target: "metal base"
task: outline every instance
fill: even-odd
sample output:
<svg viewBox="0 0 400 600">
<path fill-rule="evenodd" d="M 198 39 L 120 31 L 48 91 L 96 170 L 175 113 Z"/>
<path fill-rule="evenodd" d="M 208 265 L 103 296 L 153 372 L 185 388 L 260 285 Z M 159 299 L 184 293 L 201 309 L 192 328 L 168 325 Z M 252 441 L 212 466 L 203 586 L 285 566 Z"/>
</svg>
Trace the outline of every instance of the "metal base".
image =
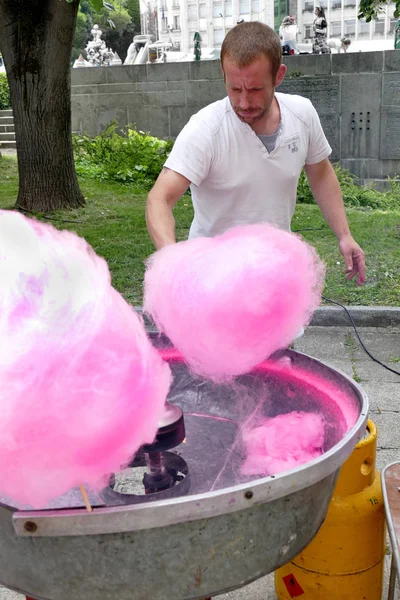
<svg viewBox="0 0 400 600">
<path fill-rule="evenodd" d="M 168 399 L 185 413 L 186 441 L 178 448 L 190 468 L 190 492 L 182 497 L 147 503 L 148 495 L 140 503 L 105 505 L 101 500 L 90 514 L 81 506 L 77 509 L 70 507 L 68 496 L 47 511 L 15 510 L 0 503 L 0 583 L 36 599 L 61 600 L 132 600 L 197 600 L 228 592 L 275 570 L 299 554 L 315 535 L 325 518 L 338 471 L 365 431 L 368 404 L 365 395 L 354 381 L 313 359 L 287 350 L 282 357 L 290 360 L 292 367 L 282 370 L 282 364 L 272 364 L 240 378 L 233 385 L 217 385 L 192 377 L 179 355 L 169 361 L 174 378 Z M 340 411 L 336 411 L 334 399 L 327 398 L 322 407 L 326 419 L 325 452 L 321 457 L 294 470 L 267 477 L 242 478 L 240 471 L 243 455 L 237 429 L 255 415 L 267 418 L 299 409 L 311 412 L 321 408 L 321 394 L 317 389 L 304 387 L 297 369 L 315 374 L 346 392 L 354 403 L 359 417 L 355 426 L 345 434 L 342 430 Z M 160 427 L 177 421 L 174 417 Z"/>
<path fill-rule="evenodd" d="M 170 499 L 185 495 L 189 491 L 190 485 L 190 477 L 187 463 L 182 457 L 172 452 L 163 452 L 162 455 L 164 469 L 169 475 L 173 481 L 173 486 L 158 491 L 142 494 L 126 493 L 122 493 L 115 490 L 115 475 L 110 476 L 109 485 L 103 490 L 102 495 L 106 504 L 110 503 L 114 505 L 127 505 L 159 500 Z M 148 465 L 144 453 L 136 456 L 130 467 L 144 467 Z"/>
</svg>

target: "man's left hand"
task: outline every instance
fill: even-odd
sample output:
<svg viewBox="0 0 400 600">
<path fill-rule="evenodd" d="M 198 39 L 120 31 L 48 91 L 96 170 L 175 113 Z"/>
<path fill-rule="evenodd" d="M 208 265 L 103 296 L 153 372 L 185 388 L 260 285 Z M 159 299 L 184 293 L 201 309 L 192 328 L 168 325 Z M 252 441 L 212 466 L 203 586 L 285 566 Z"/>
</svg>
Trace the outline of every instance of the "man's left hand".
<svg viewBox="0 0 400 600">
<path fill-rule="evenodd" d="M 351 235 L 349 235 L 339 240 L 339 249 L 344 258 L 346 266 L 345 272 L 347 281 L 357 276 L 357 280 L 356 281 L 357 285 L 362 285 L 365 281 L 365 256 L 363 251 Z"/>
</svg>

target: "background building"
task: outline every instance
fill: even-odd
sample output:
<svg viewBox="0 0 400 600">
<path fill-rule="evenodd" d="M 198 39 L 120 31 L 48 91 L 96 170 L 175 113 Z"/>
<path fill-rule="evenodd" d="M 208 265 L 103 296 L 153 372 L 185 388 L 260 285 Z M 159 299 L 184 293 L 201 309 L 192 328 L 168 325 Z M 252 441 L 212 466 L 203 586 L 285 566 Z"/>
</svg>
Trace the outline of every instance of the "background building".
<svg viewBox="0 0 400 600">
<path fill-rule="evenodd" d="M 369 23 L 357 19 L 360 0 L 285 0 L 140 0 L 142 16 L 142 34 L 154 34 L 156 39 L 172 42 L 175 49 L 188 53 L 194 49 L 194 32 L 199 32 L 202 39 L 202 47 L 220 48 L 226 33 L 241 20 L 259 20 L 278 30 L 284 16 L 291 15 L 295 17 L 299 28 L 298 42 L 311 41 L 315 5 L 320 4 L 325 9 L 328 26 L 328 37 L 336 38 L 347 37 L 351 39 L 350 51 L 384 50 L 394 48 L 394 31 L 396 20 L 393 15 L 395 8 L 395 3 L 388 3 L 379 17 Z"/>
<path fill-rule="evenodd" d="M 199 32 L 202 39 L 202 46 L 220 48 L 226 33 L 240 20 L 259 20 L 274 27 L 274 7 L 273 0 L 159 0 L 148 3 L 142 0 L 142 9 L 149 14 L 156 12 L 158 25 L 159 39 L 163 41 L 172 41 L 175 47 L 179 48 L 182 52 L 189 52 L 194 46 L 194 33 Z"/>
<path fill-rule="evenodd" d="M 393 16 L 395 8 L 395 3 L 387 4 L 379 18 L 368 23 L 364 20 L 359 20 L 357 16 L 359 11 L 359 0 L 320 0 L 320 4 L 325 10 L 326 19 L 328 24 L 328 37 L 334 38 L 347 37 L 352 41 L 349 51 L 361 51 L 390 49 L 394 49 L 394 29 L 396 20 Z M 297 0 L 297 19 L 301 41 L 311 40 L 313 35 L 312 30 L 315 2 L 308 0 Z"/>
</svg>

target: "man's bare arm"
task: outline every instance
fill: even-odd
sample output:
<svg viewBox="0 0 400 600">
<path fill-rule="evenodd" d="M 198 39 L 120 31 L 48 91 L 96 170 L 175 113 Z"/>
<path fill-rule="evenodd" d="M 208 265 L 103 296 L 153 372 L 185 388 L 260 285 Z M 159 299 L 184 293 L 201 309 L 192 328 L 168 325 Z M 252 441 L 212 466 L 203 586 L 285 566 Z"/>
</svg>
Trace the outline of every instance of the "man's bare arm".
<svg viewBox="0 0 400 600">
<path fill-rule="evenodd" d="M 364 253 L 352 236 L 349 228 L 340 186 L 335 173 L 328 159 L 325 159 L 319 163 L 312 165 L 306 165 L 305 169 L 313 195 L 320 209 L 328 224 L 337 237 L 340 251 L 345 259 L 347 280 L 357 276 L 357 284 L 359 285 L 365 282 L 365 262 Z"/>
<path fill-rule="evenodd" d="M 176 242 L 175 231 L 175 222 L 173 214 L 173 209 L 175 205 L 187 190 L 191 182 L 185 177 L 175 171 L 164 167 L 154 185 L 148 196 L 146 208 L 146 217 L 147 227 L 151 238 L 157 250 L 165 246 Z"/>
</svg>

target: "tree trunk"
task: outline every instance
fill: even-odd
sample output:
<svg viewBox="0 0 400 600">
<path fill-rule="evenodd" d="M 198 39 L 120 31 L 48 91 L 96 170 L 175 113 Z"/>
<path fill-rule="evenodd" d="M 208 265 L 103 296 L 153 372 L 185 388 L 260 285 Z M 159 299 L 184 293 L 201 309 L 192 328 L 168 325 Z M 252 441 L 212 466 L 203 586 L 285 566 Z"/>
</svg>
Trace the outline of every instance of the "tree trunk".
<svg viewBox="0 0 400 600">
<path fill-rule="evenodd" d="M 70 61 L 79 0 L 0 0 L 0 49 L 4 59 L 9 82 L 15 129 L 19 175 L 19 190 L 16 206 L 32 211 L 44 212 L 62 208 L 74 208 L 84 205 L 84 199 L 79 187 L 74 165 L 71 130 L 71 100 Z"/>
</svg>

